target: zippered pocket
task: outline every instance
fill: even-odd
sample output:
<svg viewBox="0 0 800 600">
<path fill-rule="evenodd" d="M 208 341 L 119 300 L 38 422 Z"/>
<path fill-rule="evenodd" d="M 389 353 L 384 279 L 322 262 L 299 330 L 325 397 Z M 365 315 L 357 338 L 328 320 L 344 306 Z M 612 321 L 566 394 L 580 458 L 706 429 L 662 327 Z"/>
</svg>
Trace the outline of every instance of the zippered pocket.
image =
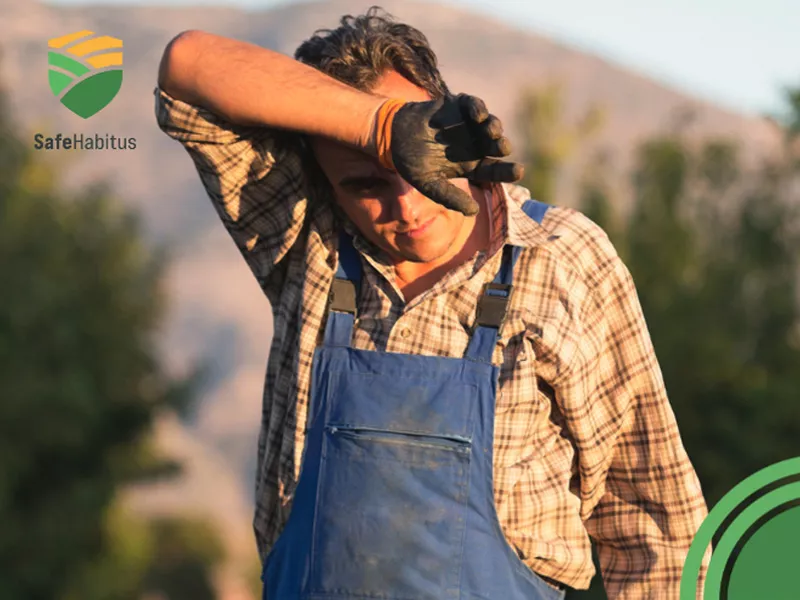
<svg viewBox="0 0 800 600">
<path fill-rule="evenodd" d="M 356 440 L 360 440 L 390 444 L 407 444 L 435 449 L 450 450 L 465 453 L 470 453 L 471 439 L 463 436 L 453 435 L 433 435 L 426 433 L 393 430 L 345 425 L 334 424 L 325 427 L 329 434 L 335 436 L 346 437 Z"/>
<path fill-rule="evenodd" d="M 319 481 L 314 514 L 312 554 L 309 576 L 309 590 L 312 595 L 403 600 L 414 598 L 457 598 L 459 591 L 459 569 L 466 524 L 472 449 L 470 439 L 459 435 L 396 431 L 388 428 L 360 427 L 335 422 L 326 426 L 322 442 Z"/>
</svg>

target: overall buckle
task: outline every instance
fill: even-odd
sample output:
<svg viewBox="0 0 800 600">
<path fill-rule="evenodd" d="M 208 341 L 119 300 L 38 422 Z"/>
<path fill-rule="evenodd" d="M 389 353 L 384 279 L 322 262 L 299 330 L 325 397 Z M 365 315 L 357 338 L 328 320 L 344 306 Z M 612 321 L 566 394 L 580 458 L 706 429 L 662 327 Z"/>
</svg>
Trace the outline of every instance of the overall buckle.
<svg viewBox="0 0 800 600">
<path fill-rule="evenodd" d="M 507 307 L 513 291 L 513 285 L 490 282 L 484 285 L 483 291 L 478 303 L 476 323 L 479 326 L 491 327 L 500 329 L 505 321 L 507 311 Z"/>
<path fill-rule="evenodd" d="M 347 313 L 355 315 L 356 311 L 356 291 L 354 283 L 345 279 L 335 278 L 332 285 L 329 303 L 329 309 L 333 311 Z"/>
</svg>

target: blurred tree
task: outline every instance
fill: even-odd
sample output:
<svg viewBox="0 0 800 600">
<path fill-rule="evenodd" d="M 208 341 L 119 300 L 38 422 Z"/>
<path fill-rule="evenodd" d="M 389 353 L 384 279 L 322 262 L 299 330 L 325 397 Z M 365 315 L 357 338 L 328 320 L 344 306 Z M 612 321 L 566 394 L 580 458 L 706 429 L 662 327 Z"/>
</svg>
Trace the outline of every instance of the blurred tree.
<svg viewBox="0 0 800 600">
<path fill-rule="evenodd" d="M 215 569 L 227 557 L 220 534 L 210 522 L 202 518 L 179 516 L 161 517 L 150 520 L 128 513 L 117 502 L 107 513 L 106 528 L 108 551 L 95 560 L 84 565 L 78 576 L 72 578 L 70 587 L 60 598 L 64 600 L 142 600 L 146 598 L 159 598 L 165 600 L 216 600 Z"/>
<path fill-rule="evenodd" d="M 543 202 L 554 203 L 556 199 L 556 186 L 559 173 L 564 162 L 580 145 L 588 140 L 601 128 L 604 121 L 604 111 L 598 106 L 592 106 L 584 112 L 575 124 L 570 125 L 565 122 L 563 90 L 560 85 L 553 83 L 541 89 L 530 87 L 523 90 L 517 106 L 516 123 L 524 143 L 520 159 L 526 166 L 525 174 L 520 184 L 530 190 L 532 197 Z"/>
<path fill-rule="evenodd" d="M 157 454 L 149 442 L 152 421 L 160 410 L 187 410 L 199 384 L 199 372 L 177 380 L 160 367 L 155 339 L 163 314 L 165 300 L 161 284 L 166 254 L 146 250 L 135 215 L 123 211 L 104 185 L 95 186 L 73 196 L 58 189 L 56 172 L 20 140 L 0 89 L 0 323 L 0 523 L 0 589 L 3 600 L 52 600 L 93 597 L 81 585 L 91 582 L 99 600 L 136 599 L 143 579 L 157 577 L 156 583 L 166 590 L 170 573 L 179 581 L 177 572 L 153 564 L 150 554 L 166 550 L 165 523 L 156 523 L 152 532 L 131 523 L 113 508 L 114 493 L 127 482 L 174 474 L 178 466 Z M 211 543 L 185 545 L 184 564 L 194 552 L 205 569 L 216 554 L 203 553 Z M 191 541 L 184 523 L 180 540 Z M 192 598 L 213 598 L 203 590 Z"/>
<path fill-rule="evenodd" d="M 106 512 L 103 534 L 105 540 L 106 550 L 94 560 L 85 562 L 64 588 L 64 592 L 58 597 L 62 600 L 137 600 L 142 597 L 144 579 L 157 554 L 154 537 L 148 522 L 125 511 L 119 502 L 114 502 Z"/>
<path fill-rule="evenodd" d="M 217 532 L 208 522 L 189 519 L 162 518 L 156 520 L 150 525 L 156 549 L 143 582 L 144 592 L 159 592 L 170 600 L 215 600 L 216 596 L 212 574 L 214 567 L 225 559 L 225 552 Z"/>
</svg>

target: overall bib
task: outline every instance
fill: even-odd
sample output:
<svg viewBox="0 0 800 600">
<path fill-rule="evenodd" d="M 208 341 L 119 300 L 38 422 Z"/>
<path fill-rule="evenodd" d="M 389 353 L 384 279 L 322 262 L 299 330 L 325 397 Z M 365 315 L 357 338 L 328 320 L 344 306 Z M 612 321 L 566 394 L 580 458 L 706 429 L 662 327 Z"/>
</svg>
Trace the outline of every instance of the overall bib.
<svg viewBox="0 0 800 600">
<path fill-rule="evenodd" d="M 464 358 L 436 357 L 358 350 L 350 347 L 355 311 L 355 285 L 361 280 L 360 260 L 348 236 L 342 235 L 339 248 L 339 264 L 323 345 L 315 351 L 307 434 L 301 471 L 289 519 L 267 559 L 262 576 L 265 600 L 444 600 L 563 600 L 565 592 L 553 589 L 528 568 L 504 538 L 495 509 L 493 494 L 493 443 L 495 402 L 499 369 L 490 362 L 511 290 L 513 267 L 521 248 L 505 246 L 501 267 L 492 284 L 487 285 L 479 304 L 476 327 Z M 528 215 L 540 222 L 549 205 L 529 200 L 523 207 Z"/>
</svg>

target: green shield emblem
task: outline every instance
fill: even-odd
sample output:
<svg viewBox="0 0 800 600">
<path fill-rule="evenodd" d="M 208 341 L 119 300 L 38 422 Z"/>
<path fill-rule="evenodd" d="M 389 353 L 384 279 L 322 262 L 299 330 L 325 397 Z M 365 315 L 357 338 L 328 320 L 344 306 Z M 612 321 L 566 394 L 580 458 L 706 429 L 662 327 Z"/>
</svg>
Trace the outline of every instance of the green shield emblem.
<svg viewBox="0 0 800 600">
<path fill-rule="evenodd" d="M 114 37 L 99 35 L 87 30 L 83 30 L 48 40 L 48 67 L 49 82 L 51 90 L 61 103 L 74 113 L 84 118 L 89 118 L 109 104 L 121 88 L 122 80 L 122 41 Z"/>
</svg>

